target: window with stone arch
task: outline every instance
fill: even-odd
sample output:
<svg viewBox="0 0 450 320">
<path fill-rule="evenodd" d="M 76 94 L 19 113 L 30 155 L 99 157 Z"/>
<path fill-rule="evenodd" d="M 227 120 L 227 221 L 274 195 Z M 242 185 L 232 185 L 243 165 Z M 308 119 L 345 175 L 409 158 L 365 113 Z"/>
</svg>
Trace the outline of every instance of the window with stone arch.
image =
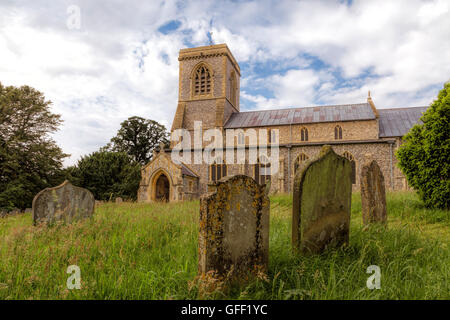
<svg viewBox="0 0 450 320">
<path fill-rule="evenodd" d="M 335 140 L 341 140 L 342 138 L 342 127 L 338 125 L 336 125 L 334 130 L 335 136 Z"/>
<path fill-rule="evenodd" d="M 254 173 L 255 181 L 259 184 L 265 184 L 270 181 L 271 175 L 271 164 L 266 156 L 261 156 L 258 160 L 258 161 L 254 166 Z M 260 161 L 260 159 L 262 160 L 264 161 Z"/>
<path fill-rule="evenodd" d="M 233 71 L 230 76 L 229 81 L 230 98 L 230 102 L 235 106 L 237 105 L 237 84 L 236 77 L 234 71 Z"/>
<path fill-rule="evenodd" d="M 238 135 L 238 145 L 244 145 L 245 143 L 245 136 L 243 132 L 239 132 Z"/>
<path fill-rule="evenodd" d="M 216 182 L 227 175 L 227 165 L 220 160 L 216 160 L 213 164 L 210 165 L 209 173 L 210 181 Z"/>
<path fill-rule="evenodd" d="M 343 154 L 344 157 L 348 159 L 351 163 L 351 166 L 352 170 L 351 177 L 352 184 L 355 184 L 356 182 L 356 165 L 355 160 L 353 156 L 350 152 L 346 151 Z"/>
<path fill-rule="evenodd" d="M 200 64 L 197 68 L 194 74 L 194 82 L 193 89 L 194 95 L 206 95 L 211 93 L 211 82 L 212 74 L 208 67 L 204 64 Z"/>
<path fill-rule="evenodd" d="M 294 163 L 294 175 L 297 172 L 300 167 L 300 165 L 308 160 L 309 158 L 305 153 L 301 153 L 296 159 Z"/>
<path fill-rule="evenodd" d="M 309 140 L 308 135 L 308 129 L 304 127 L 302 127 L 301 130 L 301 141 L 307 141 Z"/>
</svg>

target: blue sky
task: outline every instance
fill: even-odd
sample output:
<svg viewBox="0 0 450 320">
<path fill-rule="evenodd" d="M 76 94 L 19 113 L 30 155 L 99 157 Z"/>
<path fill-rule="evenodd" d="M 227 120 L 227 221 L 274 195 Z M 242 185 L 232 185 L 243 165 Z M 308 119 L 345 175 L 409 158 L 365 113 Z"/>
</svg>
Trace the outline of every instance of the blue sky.
<svg viewBox="0 0 450 320">
<path fill-rule="evenodd" d="M 30 85 L 43 92 L 53 103 L 53 111 L 62 115 L 64 123 L 54 137 L 65 152 L 72 155 L 65 164 L 73 164 L 82 155 L 95 151 L 109 141 L 119 128 L 120 122 L 133 115 L 154 119 L 170 127 L 177 103 L 178 90 L 178 51 L 182 48 L 226 42 L 241 66 L 241 110 L 250 110 L 364 102 L 369 89 L 378 108 L 403 107 L 429 105 L 450 76 L 450 4 L 447 0 L 345 1 L 175 1 L 64 0 L 55 2 L 36 0 L 0 1 L 0 81 L 5 85 Z M 79 28 L 73 28 L 74 7 L 79 9 Z"/>
</svg>

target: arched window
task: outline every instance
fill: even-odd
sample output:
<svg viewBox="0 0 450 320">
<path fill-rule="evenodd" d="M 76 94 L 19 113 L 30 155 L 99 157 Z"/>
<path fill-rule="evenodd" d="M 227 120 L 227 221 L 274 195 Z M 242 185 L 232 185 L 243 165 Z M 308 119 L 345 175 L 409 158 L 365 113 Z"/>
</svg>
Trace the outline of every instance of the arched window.
<svg viewBox="0 0 450 320">
<path fill-rule="evenodd" d="M 230 101 L 235 107 L 237 103 L 237 88 L 236 77 L 234 72 L 232 72 L 229 79 Z"/>
<path fill-rule="evenodd" d="M 296 159 L 294 163 L 294 175 L 298 170 L 299 168 L 302 163 L 309 159 L 309 158 L 306 154 L 302 153 L 296 158 Z"/>
<path fill-rule="evenodd" d="M 301 141 L 306 141 L 310 140 L 308 138 L 308 129 L 304 127 L 302 128 L 301 129 Z"/>
<path fill-rule="evenodd" d="M 351 163 L 351 166 L 352 170 L 351 177 L 352 184 L 355 184 L 356 182 L 356 164 L 353 156 L 350 152 L 346 151 L 343 154 L 344 157 L 348 159 Z"/>
<path fill-rule="evenodd" d="M 207 66 L 203 64 L 199 66 L 195 72 L 194 77 L 194 94 L 197 95 L 205 95 L 210 93 L 211 91 L 211 73 Z"/>
<path fill-rule="evenodd" d="M 239 132 L 238 135 L 238 145 L 244 145 L 245 143 L 245 136 L 243 132 Z"/>
<path fill-rule="evenodd" d="M 254 176 L 256 181 L 260 184 L 265 184 L 270 181 L 271 175 L 271 171 L 270 169 L 271 165 L 268 159 L 264 155 L 264 161 L 259 162 L 258 158 L 258 163 L 254 165 Z"/>
<path fill-rule="evenodd" d="M 341 126 L 337 125 L 334 130 L 335 130 L 335 140 L 341 140 L 342 138 L 342 130 Z"/>
<path fill-rule="evenodd" d="M 209 174 L 210 172 L 210 180 L 214 182 L 218 181 L 219 180 L 227 175 L 227 167 L 225 163 L 222 163 L 222 161 L 215 161 L 210 167 Z"/>
</svg>

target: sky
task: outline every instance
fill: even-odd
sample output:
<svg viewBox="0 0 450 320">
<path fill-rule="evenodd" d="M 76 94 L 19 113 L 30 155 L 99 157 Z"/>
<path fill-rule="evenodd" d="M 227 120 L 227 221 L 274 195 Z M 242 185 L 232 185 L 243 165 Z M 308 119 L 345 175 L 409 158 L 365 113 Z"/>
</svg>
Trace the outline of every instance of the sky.
<svg viewBox="0 0 450 320">
<path fill-rule="evenodd" d="M 71 154 L 64 165 L 72 165 L 82 156 L 98 150 L 116 134 L 121 122 L 133 115 L 156 120 L 170 129 L 177 105 L 178 89 L 178 53 L 181 48 L 226 43 L 241 66 L 240 111 L 365 102 L 369 90 L 377 108 L 428 106 L 450 78 L 450 0 L 306 1 L 207 1 L 67 0 L 53 1 L 31 0 L 0 0 L 0 82 L 4 85 L 29 85 L 42 92 L 52 103 L 52 112 L 60 114 L 64 122 L 53 136 L 65 153 Z"/>
</svg>

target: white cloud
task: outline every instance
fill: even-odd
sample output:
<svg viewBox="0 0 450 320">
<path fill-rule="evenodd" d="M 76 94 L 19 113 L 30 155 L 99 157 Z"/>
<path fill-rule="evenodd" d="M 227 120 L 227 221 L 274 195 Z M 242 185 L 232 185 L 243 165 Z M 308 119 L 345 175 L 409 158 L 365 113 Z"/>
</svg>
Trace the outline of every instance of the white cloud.
<svg viewBox="0 0 450 320">
<path fill-rule="evenodd" d="M 7 85 L 30 85 L 41 91 L 54 102 L 53 111 L 62 114 L 65 123 L 55 137 L 65 152 L 73 154 L 68 163 L 74 163 L 79 156 L 94 151 L 109 141 L 126 117 L 137 115 L 160 121 L 170 128 L 177 101 L 178 75 L 178 50 L 187 45 L 208 45 L 207 33 L 212 31 L 214 42 L 226 42 L 243 68 L 241 86 L 241 110 L 250 105 L 260 109 L 330 103 L 348 103 L 363 102 L 369 89 L 378 108 L 429 104 L 450 74 L 450 4 L 444 0 L 353 1 L 351 7 L 340 1 L 252 1 L 248 2 L 214 1 L 147 1 L 61 1 L 54 3 L 21 0 L 0 4 L 0 81 Z M 66 27 L 67 7 L 73 3 L 81 8 L 81 30 L 70 30 Z M 159 27 L 175 19 L 182 23 L 176 31 L 165 34 L 158 32 Z"/>
</svg>

